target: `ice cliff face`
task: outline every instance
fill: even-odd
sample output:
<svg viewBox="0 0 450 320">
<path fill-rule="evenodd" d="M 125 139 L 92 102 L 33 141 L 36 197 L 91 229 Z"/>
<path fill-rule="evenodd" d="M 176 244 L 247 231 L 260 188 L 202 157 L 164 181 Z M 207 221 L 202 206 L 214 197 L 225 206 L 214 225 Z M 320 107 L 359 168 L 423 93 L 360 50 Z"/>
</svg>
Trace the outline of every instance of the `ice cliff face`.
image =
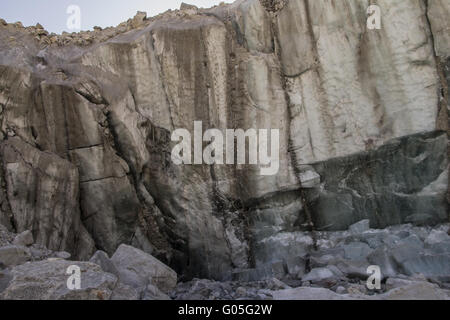
<svg viewBox="0 0 450 320">
<path fill-rule="evenodd" d="M 270 269 L 302 249 L 297 232 L 309 228 L 316 230 L 341 230 L 362 219 L 370 219 L 372 228 L 407 222 L 426 224 L 448 221 L 448 85 L 450 77 L 449 0 L 376 1 L 382 12 L 382 30 L 368 30 L 366 9 L 375 1 L 288 0 L 274 1 L 245 0 L 200 11 L 190 6 L 149 19 L 141 14 L 118 27 L 77 34 L 51 35 L 39 28 L 0 23 L 1 223 L 17 232 L 32 229 L 36 241 L 53 250 L 66 250 L 79 259 L 88 259 L 97 248 L 112 254 L 121 243 L 131 244 L 155 255 L 187 277 L 229 278 L 235 273 Z M 193 130 L 194 121 L 202 121 L 204 128 L 280 129 L 280 170 L 276 176 L 261 176 L 256 166 L 175 166 L 171 161 L 171 132 L 179 127 Z"/>
</svg>

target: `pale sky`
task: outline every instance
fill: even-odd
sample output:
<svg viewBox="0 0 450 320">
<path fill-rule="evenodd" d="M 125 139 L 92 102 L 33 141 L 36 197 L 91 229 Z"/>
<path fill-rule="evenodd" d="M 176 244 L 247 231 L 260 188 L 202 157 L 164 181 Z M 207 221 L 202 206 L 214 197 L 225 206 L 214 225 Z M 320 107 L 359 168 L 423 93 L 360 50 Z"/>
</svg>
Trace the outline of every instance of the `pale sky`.
<svg viewBox="0 0 450 320">
<path fill-rule="evenodd" d="M 90 30 L 95 26 L 105 27 L 114 26 L 134 16 L 137 11 L 146 11 L 148 16 L 153 16 L 163 12 L 169 9 L 178 9 L 182 2 L 193 4 L 199 7 L 208 8 L 219 4 L 222 0 L 124 0 L 0 0 L 0 17 L 11 23 L 20 21 L 26 26 L 34 25 L 39 22 L 50 32 L 60 33 L 63 31 L 75 31 L 67 29 L 67 20 L 69 16 L 66 12 L 69 5 L 78 5 L 81 10 L 81 30 Z M 232 3 L 233 1 L 224 0 L 223 2 Z"/>
</svg>

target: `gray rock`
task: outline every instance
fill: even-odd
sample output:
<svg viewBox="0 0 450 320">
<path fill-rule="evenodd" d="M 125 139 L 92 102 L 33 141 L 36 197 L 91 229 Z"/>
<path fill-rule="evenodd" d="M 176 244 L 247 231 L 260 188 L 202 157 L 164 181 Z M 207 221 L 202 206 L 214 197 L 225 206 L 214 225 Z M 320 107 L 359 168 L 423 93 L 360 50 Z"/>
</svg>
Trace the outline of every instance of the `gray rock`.
<svg viewBox="0 0 450 320">
<path fill-rule="evenodd" d="M 447 232 L 436 230 L 432 230 L 428 236 L 425 240 L 425 243 L 429 245 L 432 245 L 437 244 L 442 242 L 446 242 L 450 241 L 450 237 Z"/>
<path fill-rule="evenodd" d="M 388 249 L 384 247 L 380 247 L 372 252 L 368 257 L 368 261 L 369 261 L 371 265 L 376 265 L 380 267 L 381 273 L 383 278 L 390 277 L 394 277 L 398 274 L 397 266 Z"/>
<path fill-rule="evenodd" d="M 248 282 L 264 280 L 270 279 L 274 277 L 281 279 L 286 275 L 285 267 L 283 262 L 277 260 L 277 262 L 265 264 L 266 265 L 261 265 L 256 268 L 248 269 L 238 269 L 233 271 L 231 276 L 233 281 L 237 281 Z M 291 269 L 293 266 L 291 263 Z"/>
<path fill-rule="evenodd" d="M 275 291 L 272 292 L 273 299 L 276 300 L 354 300 L 356 299 L 344 295 L 340 295 L 330 290 L 322 288 L 312 288 L 308 287 L 308 288 L 301 287 L 301 288 L 290 289 Z"/>
<path fill-rule="evenodd" d="M 0 221 L 0 247 L 10 245 L 13 241 L 15 237 L 15 235 L 11 232 L 3 225 L 2 225 Z M 0 188 L 0 192 L 1 194 L 1 190 Z M 3 216 L 2 214 L 1 216 Z"/>
<path fill-rule="evenodd" d="M 21 300 L 109 300 L 118 278 L 111 274 L 103 272 L 99 266 L 93 263 L 81 262 L 76 262 L 61 260 L 47 260 L 38 262 L 29 262 L 13 268 L 11 272 L 12 279 L 2 295 L 3 299 Z M 68 290 L 67 283 L 69 276 L 65 273 L 70 265 L 77 265 L 81 270 L 81 290 Z"/>
<path fill-rule="evenodd" d="M 376 249 L 382 246 L 383 244 L 383 237 L 387 234 L 381 233 L 379 233 L 370 235 L 361 240 L 368 244 L 371 249 Z"/>
<path fill-rule="evenodd" d="M 413 241 L 408 241 L 410 240 L 417 239 L 417 237 L 409 239 L 403 239 L 402 242 L 392 248 L 390 253 L 394 260 L 397 264 L 400 264 L 406 260 L 416 258 L 423 250 L 423 244 Z"/>
<path fill-rule="evenodd" d="M 418 235 L 412 234 L 405 238 L 404 238 L 397 242 L 397 245 L 401 246 L 401 245 L 405 244 L 412 245 L 416 247 L 420 250 L 423 249 L 424 245 L 423 241 L 421 239 Z"/>
<path fill-rule="evenodd" d="M 409 285 L 413 284 L 418 281 L 414 279 L 410 279 L 394 278 L 388 278 L 386 281 L 385 286 L 386 284 L 386 290 L 389 291 L 396 288 L 405 287 Z M 427 280 L 425 280 L 420 281 L 423 282 Z"/>
<path fill-rule="evenodd" d="M 149 284 L 146 289 L 143 295 L 143 300 L 171 300 L 169 296 L 168 295 L 164 293 L 155 286 L 151 284 Z"/>
<path fill-rule="evenodd" d="M 198 9 L 197 6 L 189 4 L 182 2 L 180 6 L 180 10 L 196 10 Z"/>
<path fill-rule="evenodd" d="M 432 245 L 428 247 L 428 251 L 429 251 L 433 254 L 450 254 L 450 240 L 447 240 L 445 241 L 433 244 Z"/>
<path fill-rule="evenodd" d="M 177 276 L 176 272 L 152 256 L 140 250 L 127 245 L 121 245 L 114 254 L 111 259 L 118 271 L 120 281 L 133 287 L 138 288 L 147 287 L 148 283 L 154 285 L 160 290 L 165 293 L 168 293 L 175 288 L 177 281 Z"/>
<path fill-rule="evenodd" d="M 46 247 L 34 245 L 30 247 L 29 248 L 30 252 L 33 260 L 35 261 L 44 260 L 50 257 L 54 256 L 54 252 L 45 248 Z"/>
<path fill-rule="evenodd" d="M 145 12 L 138 11 L 134 17 L 131 21 L 131 27 L 134 28 L 139 28 L 143 26 L 144 24 L 144 22 L 147 17 L 147 13 Z"/>
<path fill-rule="evenodd" d="M 302 257 L 287 257 L 285 261 L 286 262 L 287 270 L 288 274 L 292 277 L 297 278 L 302 278 L 305 273 L 306 263 L 306 259 Z"/>
<path fill-rule="evenodd" d="M 71 258 L 71 254 L 67 252 L 63 251 L 58 252 L 54 253 L 54 257 L 67 260 Z"/>
<path fill-rule="evenodd" d="M 0 247 L 0 263 L 7 267 L 17 266 L 31 260 L 30 250 L 26 247 L 13 245 L 8 245 L 10 246 Z"/>
<path fill-rule="evenodd" d="M 267 270 L 269 270 L 268 273 L 272 274 L 272 276 L 276 278 L 281 279 L 286 275 L 286 271 L 284 262 L 280 261 L 275 261 L 277 262 L 270 263 L 270 264 L 263 267 L 264 268 Z"/>
<path fill-rule="evenodd" d="M 336 255 L 330 254 L 325 254 L 320 256 L 314 255 L 310 257 L 310 265 L 312 268 L 321 267 L 325 267 L 328 265 L 332 263 L 337 259 Z"/>
<path fill-rule="evenodd" d="M 370 220 L 368 219 L 364 219 L 366 220 L 362 220 L 354 224 L 349 227 L 349 231 L 354 234 L 360 234 L 365 232 L 366 231 L 370 230 Z"/>
<path fill-rule="evenodd" d="M 450 255 L 424 255 L 422 254 L 416 257 L 407 259 L 403 261 L 400 265 L 405 274 L 411 276 L 417 274 L 421 274 L 426 277 L 433 278 L 437 279 L 443 282 L 450 282 Z"/>
<path fill-rule="evenodd" d="M 389 234 L 387 235 L 382 240 L 383 244 L 390 248 L 394 247 L 401 239 L 401 238 L 395 235 Z"/>
<path fill-rule="evenodd" d="M 401 287 L 395 288 L 383 294 L 375 296 L 373 299 L 388 300 L 449 300 L 450 298 L 445 291 L 440 289 L 437 285 L 425 282 L 417 282 Z"/>
<path fill-rule="evenodd" d="M 354 298 L 367 299 L 367 289 L 366 284 L 350 284 L 347 289 L 348 294 L 352 297 Z"/>
<path fill-rule="evenodd" d="M 348 291 L 347 290 L 346 288 L 342 286 L 338 286 L 336 289 L 336 293 L 339 294 L 344 294 Z"/>
<path fill-rule="evenodd" d="M 356 261 L 348 260 L 340 260 L 340 261 L 336 263 L 336 266 L 346 277 L 351 278 L 355 278 L 362 279 L 364 280 L 368 278 L 367 269 L 368 265 L 367 261 L 355 260 Z"/>
<path fill-rule="evenodd" d="M 134 235 L 133 239 L 131 243 L 132 246 L 138 248 L 147 253 L 151 255 L 154 251 L 154 247 L 153 247 L 148 239 L 143 233 L 140 227 L 138 227 Z"/>
<path fill-rule="evenodd" d="M 333 273 L 338 279 L 342 281 L 343 280 L 347 280 L 346 275 L 335 265 L 328 265 L 327 268 L 328 269 L 333 272 Z"/>
<path fill-rule="evenodd" d="M 301 284 L 302 287 L 311 287 L 311 282 L 309 281 L 303 281 Z"/>
<path fill-rule="evenodd" d="M 0 270 L 0 294 L 8 287 L 11 280 L 12 280 L 12 276 L 9 270 L 7 269 L 3 270 Z"/>
<path fill-rule="evenodd" d="M 406 230 L 403 230 L 399 232 L 398 231 L 397 235 L 400 239 L 404 239 L 410 236 L 411 234 L 410 232 Z"/>
<path fill-rule="evenodd" d="M 302 276 L 302 281 L 308 281 L 314 284 L 321 285 L 319 286 L 329 287 L 333 286 L 337 281 L 336 275 L 333 272 L 326 268 L 314 268 L 307 274 L 303 277 Z"/>
<path fill-rule="evenodd" d="M 246 282 L 256 281 L 269 278 L 272 277 L 272 274 L 268 274 L 265 270 L 253 268 L 251 269 L 238 269 L 233 271 L 232 274 L 232 279 L 233 281 Z"/>
<path fill-rule="evenodd" d="M 195 279 L 185 283 L 180 283 L 171 295 L 175 300 L 206 300 L 214 298 L 215 300 L 218 296 L 224 299 L 235 299 L 239 298 L 236 294 L 236 289 L 241 286 L 242 283 L 237 283 L 232 287 L 230 283 L 225 282 L 218 282 L 210 280 L 200 279 Z M 252 288 L 245 287 L 248 292 Z"/>
<path fill-rule="evenodd" d="M 436 223 L 437 222 L 433 216 L 429 214 L 418 213 L 407 216 L 404 221 L 406 223 L 410 223 L 416 226 L 424 226 Z"/>
<path fill-rule="evenodd" d="M 76 166 L 54 153 L 41 151 L 19 137 L 13 137 L 2 143 L 0 149 L 5 170 L 5 179 L 10 187 L 7 189 L 9 201 L 16 225 L 16 229 L 20 232 L 27 230 L 32 230 L 37 243 L 53 250 L 63 250 L 73 253 L 76 258 L 86 259 L 89 257 L 82 257 L 82 251 L 91 251 L 94 246 L 91 236 L 82 232 L 84 228 L 81 222 L 78 198 L 79 194 L 79 176 Z"/>
<path fill-rule="evenodd" d="M 105 252 L 100 250 L 93 255 L 89 261 L 93 263 L 97 264 L 101 267 L 103 271 L 119 276 L 119 272 L 114 264 L 108 256 L 109 255 Z"/>
<path fill-rule="evenodd" d="M 359 242 L 353 242 L 343 246 L 345 258 L 354 261 L 364 261 L 373 250 L 365 243 Z"/>
<path fill-rule="evenodd" d="M 134 288 L 130 286 L 124 284 L 118 281 L 112 293 L 110 300 L 140 300 L 140 293 Z"/>
<path fill-rule="evenodd" d="M 436 54 L 441 57 L 448 57 L 450 49 L 450 37 L 447 31 L 450 26 L 450 24 L 447 18 L 446 12 L 448 12 L 449 5 L 447 1 L 443 0 L 434 0 L 429 3 L 427 15 L 430 22 L 432 32 L 434 36 L 434 42 L 436 50 Z"/>
<path fill-rule="evenodd" d="M 314 188 L 319 186 L 320 184 L 320 176 L 317 172 L 316 173 L 312 167 L 307 167 L 309 168 L 302 168 L 301 172 L 300 173 L 300 177 L 302 188 Z"/>
<path fill-rule="evenodd" d="M 13 243 L 14 245 L 23 246 L 31 246 L 34 242 L 34 240 L 32 232 L 29 230 L 27 230 L 17 235 L 14 239 Z"/>
<path fill-rule="evenodd" d="M 240 297 L 246 297 L 247 295 L 247 289 L 243 287 L 239 287 L 235 290 L 235 294 L 239 296 Z"/>
<path fill-rule="evenodd" d="M 273 279 L 266 280 L 265 283 L 265 288 L 267 288 L 269 290 L 275 290 L 288 289 L 291 287 L 285 283 L 281 281 L 276 278 L 271 278 Z"/>
</svg>

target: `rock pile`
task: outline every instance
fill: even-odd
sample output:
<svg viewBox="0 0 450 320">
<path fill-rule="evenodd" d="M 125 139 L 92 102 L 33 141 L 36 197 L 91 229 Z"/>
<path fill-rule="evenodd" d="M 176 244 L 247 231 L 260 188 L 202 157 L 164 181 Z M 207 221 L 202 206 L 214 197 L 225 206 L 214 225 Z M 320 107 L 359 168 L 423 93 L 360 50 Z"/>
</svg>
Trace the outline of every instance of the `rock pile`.
<svg viewBox="0 0 450 320">
<path fill-rule="evenodd" d="M 169 299 L 168 294 L 175 288 L 177 281 L 177 276 L 175 272 L 153 257 L 135 248 L 124 245 L 120 246 L 111 259 L 103 251 L 97 251 L 89 262 L 75 261 L 69 261 L 71 255 L 64 252 L 55 252 L 33 244 L 32 234 L 28 231 L 15 236 L 0 225 L 0 237 L 2 241 L 0 247 L 0 299 L 13 300 L 110 300 L 143 300 Z M 66 273 L 70 266 L 76 266 L 80 268 L 81 276 L 81 287 L 75 290 L 69 289 L 67 284 L 70 274 Z"/>
<path fill-rule="evenodd" d="M 380 299 L 384 300 L 407 299 L 450 299 L 450 237 L 447 233 L 448 224 L 431 228 L 402 225 L 380 230 L 369 229 L 365 220 L 352 226 L 349 231 L 323 233 L 319 235 L 318 250 L 307 251 L 304 256 L 294 260 L 299 263 L 283 267 L 284 271 L 276 277 L 267 275 L 266 279 L 258 281 L 218 281 L 199 279 L 177 283 L 177 273 L 150 255 L 136 248 L 122 244 L 110 259 L 104 251 L 97 251 L 88 262 L 69 261 L 70 254 L 51 251 L 33 244 L 32 234 L 28 231 L 15 236 L 0 225 L 0 299 L 26 299 L 155 300 L 175 299 L 180 300 L 270 300 L 274 299 L 315 300 Z M 381 270 L 381 289 L 369 290 L 366 284 L 369 275 L 366 268 L 370 265 L 378 265 Z M 66 286 L 69 275 L 65 272 L 73 264 L 81 269 L 81 289 L 72 291 Z"/>
<path fill-rule="evenodd" d="M 0 26 L 18 32 L 17 37 L 29 35 L 42 47 L 53 46 L 59 47 L 73 45 L 83 47 L 89 46 L 93 44 L 104 42 L 114 37 L 129 31 L 141 29 L 147 26 L 155 20 L 163 18 L 167 19 L 171 18 L 184 17 L 197 14 L 201 10 L 206 11 L 206 9 L 200 9 L 193 5 L 182 3 L 179 10 L 169 10 L 154 17 L 148 17 L 146 12 L 138 11 L 134 17 L 127 20 L 114 27 L 110 27 L 102 28 L 95 25 L 92 31 L 84 31 L 68 33 L 63 31 L 62 34 L 50 33 L 39 23 L 34 26 L 24 27 L 21 22 L 9 23 L 0 18 Z M 222 3 L 218 6 L 226 6 L 226 4 Z M 10 40 L 16 41 L 16 37 Z M 274 7 L 280 7 L 280 4 Z"/>
<path fill-rule="evenodd" d="M 450 299 L 450 236 L 446 233 L 450 225 L 446 224 L 435 227 L 416 227 L 410 224 L 394 226 L 380 230 L 370 229 L 366 219 L 351 226 L 348 231 L 338 232 L 322 232 L 318 233 L 318 247 L 315 251 L 310 245 L 303 255 L 291 260 L 292 264 L 282 265 L 277 269 L 277 273 L 267 273 L 267 280 L 255 282 L 232 281 L 228 282 L 216 282 L 204 280 L 196 280 L 178 285 L 171 297 L 178 299 L 251 299 L 298 299 L 302 300 L 345 299 Z M 369 290 L 367 286 L 367 280 L 370 274 L 366 271 L 370 265 L 379 265 L 381 272 L 381 289 Z M 275 274 L 279 279 L 273 278 Z"/>
</svg>

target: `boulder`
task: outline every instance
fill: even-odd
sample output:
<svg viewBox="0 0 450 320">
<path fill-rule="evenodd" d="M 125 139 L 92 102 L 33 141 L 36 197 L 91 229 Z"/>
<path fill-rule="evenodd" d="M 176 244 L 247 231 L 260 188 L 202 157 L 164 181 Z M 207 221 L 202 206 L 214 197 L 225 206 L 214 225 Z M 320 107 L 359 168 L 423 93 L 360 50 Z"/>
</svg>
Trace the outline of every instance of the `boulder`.
<svg viewBox="0 0 450 320">
<path fill-rule="evenodd" d="M 17 235 L 14 239 L 13 243 L 14 245 L 23 246 L 31 246 L 34 242 L 34 240 L 32 232 L 29 230 L 27 230 Z"/>
<path fill-rule="evenodd" d="M 439 280 L 443 282 L 450 282 L 450 255 L 428 255 L 420 254 L 419 256 L 405 260 L 399 265 L 405 274 L 410 276 L 418 274 L 421 274 L 429 278 L 434 278 Z"/>
<path fill-rule="evenodd" d="M 447 241 L 450 241 L 450 237 L 447 232 L 446 232 L 439 230 L 432 230 L 428 236 L 425 240 L 425 243 L 429 245 L 432 245 Z"/>
<path fill-rule="evenodd" d="M 138 28 L 143 26 L 144 24 L 144 22 L 147 17 L 147 13 L 145 12 L 138 11 L 131 21 L 131 24 L 132 28 Z"/>
<path fill-rule="evenodd" d="M 450 240 L 447 240 L 445 241 L 433 244 L 430 247 L 429 245 L 428 251 L 432 252 L 432 254 L 450 254 Z"/>
<path fill-rule="evenodd" d="M 112 293 L 110 300 L 140 300 L 140 293 L 134 288 L 130 286 L 124 284 L 120 282 L 117 282 L 117 284 Z"/>
<path fill-rule="evenodd" d="M 0 294 L 7 288 L 12 278 L 10 270 L 6 269 L 4 270 L 0 270 Z"/>
<path fill-rule="evenodd" d="M 348 291 L 347 290 L 346 288 L 342 286 L 338 286 L 336 289 L 336 293 L 339 294 L 344 294 Z"/>
<path fill-rule="evenodd" d="M 50 250 L 49 250 L 43 246 L 38 245 L 34 245 L 30 247 L 29 248 L 32 258 L 33 261 L 37 261 L 44 260 L 46 259 L 54 256 L 54 252 Z"/>
<path fill-rule="evenodd" d="M 383 278 L 388 277 L 395 277 L 398 273 L 396 264 L 389 251 L 386 247 L 380 247 L 372 252 L 368 257 L 368 261 L 369 261 L 371 265 L 376 265 L 380 267 L 382 276 Z"/>
<path fill-rule="evenodd" d="M 356 221 L 357 217 L 368 217 L 371 228 L 385 228 L 390 225 L 412 222 L 418 225 L 430 225 L 448 221 L 447 204 L 446 197 L 448 188 L 447 175 L 448 160 L 446 156 L 447 144 L 447 133 L 430 132 L 425 134 L 419 134 L 393 139 L 378 148 L 374 148 L 368 151 L 320 162 L 315 162 L 313 166 L 315 170 L 321 177 L 321 186 L 310 194 L 316 229 L 341 230 L 346 229 Z M 423 161 L 417 161 L 413 159 L 427 159 Z M 420 172 L 416 176 L 410 172 Z M 298 157 L 305 156 L 302 152 Z M 366 222 L 363 230 L 368 227 Z M 391 164 L 388 168 L 385 163 Z"/>
<path fill-rule="evenodd" d="M 395 288 L 383 294 L 375 296 L 371 299 L 378 300 L 449 300 L 450 298 L 446 292 L 438 287 L 437 285 L 425 282 L 417 282 L 401 287 Z"/>
<path fill-rule="evenodd" d="M 291 287 L 285 283 L 281 281 L 276 278 L 272 278 L 265 281 L 265 283 L 264 287 L 268 289 L 269 290 L 277 290 L 286 289 L 290 289 Z"/>
<path fill-rule="evenodd" d="M 149 284 L 146 289 L 143 295 L 143 300 L 171 300 L 169 296 L 168 295 L 164 293 L 155 286 L 151 284 Z"/>
<path fill-rule="evenodd" d="M 52 250 L 62 250 L 70 252 L 80 259 L 87 259 L 84 253 L 89 251 L 89 257 L 94 246 L 91 236 L 87 233 L 80 219 L 79 187 L 80 181 L 77 167 L 73 164 L 54 153 L 42 151 L 17 136 L 4 141 L 0 145 L 0 150 L 5 177 L 8 185 L 7 192 L 17 231 L 22 232 L 28 230 L 32 230 L 35 242 Z"/>
<path fill-rule="evenodd" d="M 388 278 L 385 283 L 386 287 L 385 287 L 387 291 L 389 291 L 396 288 L 405 287 L 419 281 L 422 282 L 426 281 L 426 279 L 421 280 L 413 279 L 400 278 L 396 278 L 392 277 L 394 278 Z"/>
<path fill-rule="evenodd" d="M 407 260 L 416 258 L 419 255 L 423 248 L 414 244 L 414 243 L 405 241 L 401 244 L 398 245 L 391 249 L 390 253 L 394 260 L 397 264 L 401 264 L 405 261 Z"/>
<path fill-rule="evenodd" d="M 119 272 L 114 264 L 111 260 L 106 252 L 99 250 L 93 255 L 89 261 L 98 265 L 102 268 L 103 271 L 119 276 Z"/>
<path fill-rule="evenodd" d="M 118 271 L 120 281 L 135 288 L 139 288 L 146 287 L 150 284 L 154 285 L 164 293 L 168 293 L 175 288 L 177 281 L 177 276 L 176 272 L 152 256 L 136 248 L 122 244 L 114 254 L 111 259 Z"/>
<path fill-rule="evenodd" d="M 315 188 L 319 186 L 320 186 L 320 176 L 317 172 L 316 173 L 312 167 L 306 167 L 306 166 L 301 170 L 300 174 L 300 178 L 299 178 L 301 182 L 302 188 Z"/>
<path fill-rule="evenodd" d="M 281 290 L 277 291 L 273 291 L 272 294 L 274 300 L 356 300 L 356 298 L 352 298 L 344 295 L 340 295 L 330 290 L 322 288 L 300 287 L 300 288 Z"/>
<path fill-rule="evenodd" d="M 197 6 L 189 4 L 182 2 L 180 6 L 180 10 L 197 10 L 198 8 Z"/>
<path fill-rule="evenodd" d="M 355 278 L 364 280 L 368 278 L 367 269 L 368 265 L 367 261 L 355 260 L 357 261 L 349 260 L 343 260 L 343 259 L 336 263 L 336 266 L 346 277 L 351 278 Z"/>
<path fill-rule="evenodd" d="M 11 271 L 11 280 L 8 286 L 3 292 L 1 298 L 9 300 L 107 300 L 110 298 L 117 281 L 117 277 L 111 274 L 103 272 L 98 265 L 87 262 L 75 262 L 56 259 L 36 262 L 30 262 L 14 267 Z M 73 265 L 79 266 L 81 273 L 81 290 L 69 290 L 67 283 L 70 276 L 66 273 L 68 268 Z"/>
<path fill-rule="evenodd" d="M 303 277 L 302 276 L 302 281 L 308 281 L 314 284 L 326 287 L 330 287 L 336 284 L 337 280 L 336 276 L 333 272 L 326 268 L 314 268 L 307 274 Z"/>
<path fill-rule="evenodd" d="M 332 254 L 326 254 L 322 255 L 312 255 L 310 258 L 310 265 L 312 268 L 321 267 L 325 267 L 330 264 L 335 262 L 337 258 L 336 255 Z"/>
<path fill-rule="evenodd" d="M 233 271 L 232 274 L 232 281 L 249 282 L 263 280 L 268 279 L 273 277 L 273 273 L 271 269 L 272 268 L 253 268 L 249 269 L 238 269 Z"/>
<path fill-rule="evenodd" d="M 30 251 L 28 248 L 22 246 L 12 245 L 7 246 L 0 248 L 0 263 L 7 267 L 11 267 L 19 265 L 31 260 L 31 256 Z"/>
<path fill-rule="evenodd" d="M 306 263 L 306 259 L 303 257 L 287 257 L 285 261 L 287 268 L 288 275 L 295 278 L 297 277 L 300 278 L 305 274 Z"/>
<path fill-rule="evenodd" d="M 53 255 L 54 257 L 62 259 L 67 260 L 71 258 L 71 254 L 65 251 L 58 251 L 60 252 L 55 252 Z"/>
<path fill-rule="evenodd" d="M 0 247 L 9 245 L 13 242 L 15 235 L 8 230 L 5 226 L 0 223 Z M 2 215 L 0 213 L 0 222 L 1 220 Z"/>
<path fill-rule="evenodd" d="M 349 227 L 349 231 L 354 234 L 360 234 L 366 231 L 370 230 L 370 220 L 368 219 L 364 219 L 366 220 L 362 220 L 354 224 L 353 224 Z"/>
<path fill-rule="evenodd" d="M 352 242 L 343 246 L 344 252 L 344 257 L 347 259 L 354 261 L 364 261 L 373 250 L 366 243 L 360 242 Z"/>
<path fill-rule="evenodd" d="M 280 279 L 284 278 L 286 275 L 285 264 L 281 261 L 276 261 L 260 265 L 256 268 L 246 269 L 237 269 L 232 272 L 231 277 L 234 281 L 250 282 L 270 279 L 274 277 Z M 300 266 L 299 273 L 301 273 L 301 263 L 299 260 Z M 292 260 L 291 262 L 291 272 L 293 267 Z"/>
<path fill-rule="evenodd" d="M 226 299 L 231 299 L 233 294 L 234 298 L 237 296 L 236 292 L 239 287 L 241 283 L 236 283 L 236 286 L 233 288 L 230 283 L 226 282 L 218 282 L 210 280 L 202 279 L 194 279 L 194 280 L 187 282 L 179 284 L 171 295 L 176 300 L 205 300 L 210 299 L 213 295 L 216 297 L 222 297 Z M 246 295 L 246 288 L 242 288 L 238 291 L 242 294 Z"/>
</svg>

